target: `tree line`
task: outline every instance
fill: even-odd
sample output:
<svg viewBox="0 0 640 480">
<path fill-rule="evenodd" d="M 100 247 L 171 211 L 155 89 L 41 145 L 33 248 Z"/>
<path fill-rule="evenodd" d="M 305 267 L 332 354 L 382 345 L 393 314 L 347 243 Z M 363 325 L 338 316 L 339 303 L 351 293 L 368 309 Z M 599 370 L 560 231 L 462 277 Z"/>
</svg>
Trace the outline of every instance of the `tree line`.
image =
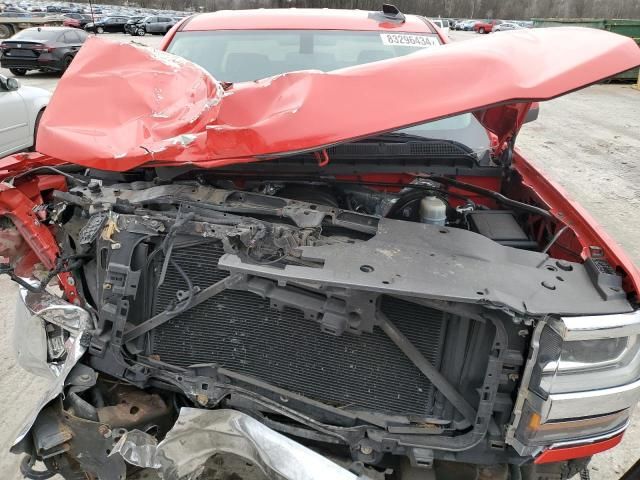
<svg viewBox="0 0 640 480">
<path fill-rule="evenodd" d="M 316 8 L 339 8 L 369 10 L 380 10 L 382 3 L 393 3 L 404 12 L 434 17 L 441 16 L 447 18 L 510 19 L 521 19 L 558 17 L 565 18 L 615 18 L 640 19 L 640 0 L 137 0 L 129 1 L 129 5 L 136 4 L 141 7 L 178 10 L 213 11 L 228 9 L 309 7 Z M 116 5 L 127 0 L 115 0 Z"/>
</svg>

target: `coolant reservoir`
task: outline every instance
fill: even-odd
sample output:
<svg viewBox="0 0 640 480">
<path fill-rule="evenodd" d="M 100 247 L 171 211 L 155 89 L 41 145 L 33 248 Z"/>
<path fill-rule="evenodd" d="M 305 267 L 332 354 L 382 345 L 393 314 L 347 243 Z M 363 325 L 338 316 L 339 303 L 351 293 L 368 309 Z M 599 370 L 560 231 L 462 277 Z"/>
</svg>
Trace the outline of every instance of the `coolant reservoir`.
<svg viewBox="0 0 640 480">
<path fill-rule="evenodd" d="M 421 222 L 428 224 L 440 225 L 444 226 L 447 218 L 446 215 L 446 210 L 447 206 L 445 202 L 436 196 L 425 196 L 420 202 L 419 210 Z"/>
</svg>

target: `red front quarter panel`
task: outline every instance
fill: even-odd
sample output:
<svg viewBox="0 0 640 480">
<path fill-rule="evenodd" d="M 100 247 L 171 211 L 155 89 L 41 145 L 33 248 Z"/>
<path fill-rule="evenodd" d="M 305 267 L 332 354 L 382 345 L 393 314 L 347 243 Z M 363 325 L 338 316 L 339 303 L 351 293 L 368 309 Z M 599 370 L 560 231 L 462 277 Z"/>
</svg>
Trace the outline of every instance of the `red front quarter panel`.
<svg viewBox="0 0 640 480">
<path fill-rule="evenodd" d="M 636 298 L 640 297 L 640 272 L 626 252 L 618 244 L 579 203 L 572 199 L 566 190 L 550 179 L 550 177 L 539 168 L 534 166 L 516 148 L 513 165 L 521 176 L 525 187 L 530 187 L 539 198 L 540 202 L 547 205 L 556 218 L 571 228 L 579 240 L 582 247 L 581 255 L 584 260 L 590 256 L 590 246 L 600 247 L 609 263 L 619 272 L 624 274 L 623 284 L 627 292 L 633 293 Z"/>
</svg>

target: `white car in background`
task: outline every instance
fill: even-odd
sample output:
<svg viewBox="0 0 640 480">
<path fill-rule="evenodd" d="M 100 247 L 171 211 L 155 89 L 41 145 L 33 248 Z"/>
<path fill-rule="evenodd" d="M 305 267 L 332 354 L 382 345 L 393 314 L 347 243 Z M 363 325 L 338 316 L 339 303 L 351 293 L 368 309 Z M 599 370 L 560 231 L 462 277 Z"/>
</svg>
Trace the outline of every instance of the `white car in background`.
<svg viewBox="0 0 640 480">
<path fill-rule="evenodd" d="M 429 20 L 439 28 L 448 36 L 450 30 L 449 21 L 444 19 L 438 18 L 430 18 Z"/>
<path fill-rule="evenodd" d="M 27 86 L 23 86 L 14 78 L 8 78 L 0 75 L 0 158 L 13 153 L 30 148 L 35 145 L 37 128 L 44 109 L 48 105 L 51 94 L 43 89 Z"/>
<path fill-rule="evenodd" d="M 494 32 L 503 31 L 522 29 L 523 27 L 517 23 L 513 22 L 503 22 L 503 23 L 496 25 L 493 29 Z"/>
</svg>

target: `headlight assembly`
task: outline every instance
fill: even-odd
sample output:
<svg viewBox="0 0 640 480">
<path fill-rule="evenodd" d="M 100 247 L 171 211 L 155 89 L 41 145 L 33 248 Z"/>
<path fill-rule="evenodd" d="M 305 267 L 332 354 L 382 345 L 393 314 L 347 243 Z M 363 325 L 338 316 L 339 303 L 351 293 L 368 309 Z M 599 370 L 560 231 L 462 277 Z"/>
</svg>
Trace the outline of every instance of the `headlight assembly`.
<svg viewBox="0 0 640 480">
<path fill-rule="evenodd" d="M 569 439 L 577 441 L 599 435 L 605 432 L 615 432 L 627 425 L 630 414 L 629 408 L 611 414 L 572 419 L 550 421 L 543 423 L 540 416 L 530 404 L 525 403 L 522 420 L 517 433 L 518 438 L 528 445 L 539 445 L 546 446 Z"/>
<path fill-rule="evenodd" d="M 611 438 L 624 430 L 633 409 L 640 398 L 640 310 L 633 312 L 614 315 L 571 317 L 540 322 L 534 331 L 530 356 L 525 369 L 514 412 L 514 419 L 507 432 L 507 441 L 522 455 L 536 454 L 541 447 L 550 443 L 568 445 L 584 442 L 594 442 Z"/>
<path fill-rule="evenodd" d="M 540 347 L 533 371 L 529 388 L 545 400 L 549 394 L 555 394 L 609 388 L 627 384 L 640 379 L 640 316 L 635 314 L 595 317 L 583 317 L 579 319 L 568 319 L 545 326 L 540 337 Z M 584 327 L 591 323 L 595 328 L 589 332 Z M 635 319 L 638 323 L 630 323 L 629 319 Z M 613 326 L 616 320 L 622 324 Z"/>
</svg>

